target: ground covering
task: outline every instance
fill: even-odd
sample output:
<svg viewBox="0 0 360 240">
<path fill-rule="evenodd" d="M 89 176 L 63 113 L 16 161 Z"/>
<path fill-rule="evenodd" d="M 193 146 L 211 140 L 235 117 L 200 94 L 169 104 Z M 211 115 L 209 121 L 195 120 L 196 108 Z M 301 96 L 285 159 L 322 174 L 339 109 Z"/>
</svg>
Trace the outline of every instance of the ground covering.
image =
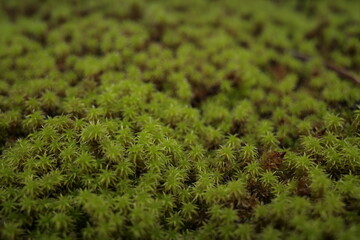
<svg viewBox="0 0 360 240">
<path fill-rule="evenodd" d="M 233 0 L 105 1 L 39 1 L 2 1 L 0 6 L 0 239 L 270 239 L 357 239 L 360 234 L 360 96 L 359 77 L 360 55 L 360 1 L 239 1 Z"/>
</svg>

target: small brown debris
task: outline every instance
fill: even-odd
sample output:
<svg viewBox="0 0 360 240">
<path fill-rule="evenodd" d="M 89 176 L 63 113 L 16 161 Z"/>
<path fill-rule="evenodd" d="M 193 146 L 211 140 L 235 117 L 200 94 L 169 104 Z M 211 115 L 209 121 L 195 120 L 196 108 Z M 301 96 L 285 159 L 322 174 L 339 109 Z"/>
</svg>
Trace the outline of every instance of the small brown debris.
<svg viewBox="0 0 360 240">
<path fill-rule="evenodd" d="M 283 159 L 286 153 L 287 152 L 281 152 L 271 151 L 264 154 L 262 159 L 261 164 L 264 169 L 272 170 L 276 170 L 279 169 L 279 168 L 283 162 Z"/>
</svg>

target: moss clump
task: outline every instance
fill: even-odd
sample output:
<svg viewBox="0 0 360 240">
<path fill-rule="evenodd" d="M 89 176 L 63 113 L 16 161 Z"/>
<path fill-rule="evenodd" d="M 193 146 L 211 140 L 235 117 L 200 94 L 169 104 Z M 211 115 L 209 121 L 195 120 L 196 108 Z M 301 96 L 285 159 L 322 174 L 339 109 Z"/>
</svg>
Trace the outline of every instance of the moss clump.
<svg viewBox="0 0 360 240">
<path fill-rule="evenodd" d="M 113 1 L 2 1 L 0 15 L 0 239 L 305 239 L 356 239 L 360 234 L 360 136 L 360 91 L 357 71 L 360 64 L 359 2 L 353 1 L 215 1 Z"/>
</svg>

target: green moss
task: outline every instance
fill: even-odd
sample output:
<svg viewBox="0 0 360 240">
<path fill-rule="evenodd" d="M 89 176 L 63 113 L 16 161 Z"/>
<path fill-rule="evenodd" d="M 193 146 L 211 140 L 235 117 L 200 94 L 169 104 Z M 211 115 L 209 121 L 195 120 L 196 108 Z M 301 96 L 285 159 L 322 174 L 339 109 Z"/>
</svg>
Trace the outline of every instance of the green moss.
<svg viewBox="0 0 360 240">
<path fill-rule="evenodd" d="M 240 1 L 232 0 L 216 1 L 146 0 L 64 1 L 17 0 L 1 2 L 0 14 L 0 239 L 327 239 L 357 239 L 359 235 L 360 207 L 360 93 L 358 67 L 360 62 L 359 21 L 360 4 L 355 1 Z"/>
</svg>

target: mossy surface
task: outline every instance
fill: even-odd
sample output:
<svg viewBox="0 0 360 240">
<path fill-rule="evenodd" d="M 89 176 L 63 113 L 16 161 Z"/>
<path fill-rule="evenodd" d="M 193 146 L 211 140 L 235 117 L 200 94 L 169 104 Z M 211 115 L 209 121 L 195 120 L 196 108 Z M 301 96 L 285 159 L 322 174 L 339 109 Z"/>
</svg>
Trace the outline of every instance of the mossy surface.
<svg viewBox="0 0 360 240">
<path fill-rule="evenodd" d="M 1 0 L 0 9 L 0 239 L 6 239 L 252 239 L 334 239 L 351 240 L 360 237 L 360 88 L 358 83 L 360 60 L 360 1 L 248 1 L 226 0 L 211 1 L 197 0 L 141 1 L 133 0 L 79 1 Z"/>
</svg>

